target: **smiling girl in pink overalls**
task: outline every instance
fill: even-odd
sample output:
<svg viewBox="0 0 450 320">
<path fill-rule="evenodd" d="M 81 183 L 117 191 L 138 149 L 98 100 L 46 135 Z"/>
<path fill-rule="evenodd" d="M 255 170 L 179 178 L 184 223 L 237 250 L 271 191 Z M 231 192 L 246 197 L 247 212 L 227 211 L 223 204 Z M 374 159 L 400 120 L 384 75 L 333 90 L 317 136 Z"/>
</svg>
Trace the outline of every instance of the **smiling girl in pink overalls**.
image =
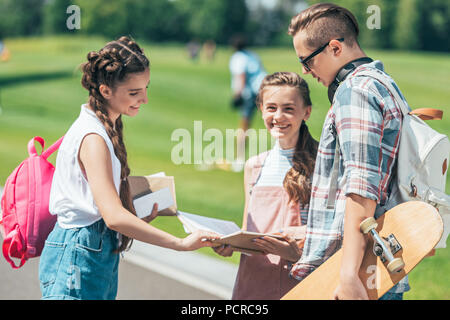
<svg viewBox="0 0 450 320">
<path fill-rule="evenodd" d="M 311 102 L 307 84 L 297 73 L 285 72 L 278 72 L 265 77 L 261 85 L 257 101 L 266 127 L 276 142 L 272 149 L 251 158 L 246 162 L 244 175 L 245 193 L 245 203 L 243 229 L 250 231 L 264 233 L 275 233 L 283 235 L 286 241 L 267 236 L 253 241 L 260 247 L 264 254 L 242 255 L 234 288 L 232 299 L 279 299 L 299 282 L 289 276 L 290 265 L 300 258 L 305 236 L 309 199 L 311 192 L 311 179 L 314 169 L 314 163 L 317 151 L 317 142 L 312 137 L 305 122 L 311 114 Z M 213 250 L 224 256 L 230 256 L 234 249 L 230 247 L 220 247 Z"/>
</svg>

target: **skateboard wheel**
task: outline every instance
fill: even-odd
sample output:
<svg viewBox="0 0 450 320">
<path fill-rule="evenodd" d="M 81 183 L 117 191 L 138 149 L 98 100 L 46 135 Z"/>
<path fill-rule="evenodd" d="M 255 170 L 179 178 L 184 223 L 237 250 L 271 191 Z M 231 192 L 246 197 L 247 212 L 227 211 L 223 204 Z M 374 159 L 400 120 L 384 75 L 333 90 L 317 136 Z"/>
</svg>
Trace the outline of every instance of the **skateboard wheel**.
<svg viewBox="0 0 450 320">
<path fill-rule="evenodd" d="M 404 261 L 400 258 L 394 258 L 387 266 L 387 268 L 390 273 L 393 273 L 401 271 L 404 267 L 405 266 Z"/>
<path fill-rule="evenodd" d="M 378 225 L 374 218 L 372 217 L 370 217 L 361 222 L 360 226 L 360 230 L 365 234 L 369 233 L 371 229 L 376 229 Z"/>
</svg>

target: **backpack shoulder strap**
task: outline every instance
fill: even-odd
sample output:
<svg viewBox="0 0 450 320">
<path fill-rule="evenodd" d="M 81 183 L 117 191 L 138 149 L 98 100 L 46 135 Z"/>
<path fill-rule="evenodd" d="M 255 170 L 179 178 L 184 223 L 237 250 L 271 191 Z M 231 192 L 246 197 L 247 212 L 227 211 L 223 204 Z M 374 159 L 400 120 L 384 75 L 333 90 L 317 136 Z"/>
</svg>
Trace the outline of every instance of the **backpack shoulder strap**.
<svg viewBox="0 0 450 320">
<path fill-rule="evenodd" d="M 248 160 L 251 167 L 252 168 L 251 175 L 249 183 L 251 188 L 254 186 L 259 178 L 262 168 L 268 155 L 270 151 L 271 150 L 264 152 L 253 157 Z"/>
<path fill-rule="evenodd" d="M 399 106 L 404 116 L 410 113 L 410 110 L 404 99 L 401 98 L 397 90 L 393 86 L 392 84 L 382 72 L 376 70 L 370 69 L 363 69 L 354 75 L 353 77 L 360 76 L 364 76 L 373 78 L 379 81 L 391 94 Z M 336 134 L 336 145 L 333 166 L 331 173 L 330 185 L 330 189 L 328 193 L 327 205 L 327 209 L 334 209 L 335 205 L 337 190 L 337 183 L 339 171 L 340 155 L 340 146 L 339 141 Z"/>
<path fill-rule="evenodd" d="M 332 170 L 331 173 L 330 184 L 330 188 L 328 194 L 327 205 L 327 209 L 334 209 L 335 207 L 336 197 L 338 186 L 337 187 L 339 171 L 340 157 L 340 144 L 336 133 L 336 143 L 335 152 Z"/>
<path fill-rule="evenodd" d="M 43 138 L 39 136 L 34 136 L 28 143 L 28 151 L 30 156 L 36 156 L 38 155 L 35 147 L 35 141 L 39 142 L 41 146 L 43 151 L 41 155 L 44 159 L 46 159 L 54 152 L 59 148 L 63 140 L 64 136 L 60 138 L 52 145 L 44 151 L 45 143 L 44 139 Z"/>
<path fill-rule="evenodd" d="M 63 140 L 64 136 L 60 137 L 55 143 L 48 148 L 42 153 L 42 157 L 45 159 L 46 159 L 57 150 L 60 146 Z"/>
<path fill-rule="evenodd" d="M 380 71 L 372 69 L 365 69 L 356 73 L 353 77 L 364 76 L 373 78 L 377 80 L 392 94 L 393 100 L 397 103 L 401 110 L 404 116 L 408 115 L 410 113 L 410 109 L 403 98 L 401 98 L 399 93 L 397 89 L 393 86 L 391 81 L 389 81 L 388 77 Z"/>
<path fill-rule="evenodd" d="M 443 116 L 443 111 L 438 109 L 432 108 L 420 108 L 410 111 L 405 101 L 400 96 L 398 91 L 392 84 L 389 80 L 386 75 L 379 71 L 371 69 L 365 69 L 354 75 L 357 76 L 364 76 L 371 77 L 379 81 L 392 95 L 394 99 L 397 103 L 401 109 L 404 116 L 409 114 L 410 115 L 414 115 L 418 117 L 423 120 L 442 120 Z"/>
</svg>

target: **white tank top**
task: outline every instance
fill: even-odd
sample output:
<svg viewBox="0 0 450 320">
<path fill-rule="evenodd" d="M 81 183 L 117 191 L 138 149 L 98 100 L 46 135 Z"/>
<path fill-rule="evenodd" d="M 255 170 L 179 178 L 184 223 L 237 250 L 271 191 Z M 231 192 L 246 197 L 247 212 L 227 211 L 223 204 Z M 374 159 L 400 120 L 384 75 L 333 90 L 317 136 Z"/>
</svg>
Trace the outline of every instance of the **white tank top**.
<svg viewBox="0 0 450 320">
<path fill-rule="evenodd" d="M 285 177 L 287 173 L 292 167 L 293 163 L 293 159 L 295 151 L 295 147 L 291 149 L 282 149 L 279 144 L 278 139 L 273 147 L 270 151 L 263 165 L 260 176 L 256 184 L 258 186 L 278 186 L 282 187 Z"/>
<path fill-rule="evenodd" d="M 101 122 L 92 110 L 88 109 L 86 105 L 82 105 L 80 115 L 72 125 L 64 137 L 63 141 L 58 151 L 55 170 L 52 183 L 49 202 L 49 209 L 50 213 L 57 216 L 58 224 L 64 229 L 88 226 L 101 219 L 101 215 L 94 201 L 90 187 L 82 171 L 78 161 L 78 154 L 81 142 L 86 135 L 90 133 L 95 133 L 101 136 L 105 141 L 110 152 L 112 161 L 113 179 L 118 195 L 119 193 L 120 184 L 121 164 L 114 152 L 113 145 L 107 134 L 106 130 Z"/>
</svg>

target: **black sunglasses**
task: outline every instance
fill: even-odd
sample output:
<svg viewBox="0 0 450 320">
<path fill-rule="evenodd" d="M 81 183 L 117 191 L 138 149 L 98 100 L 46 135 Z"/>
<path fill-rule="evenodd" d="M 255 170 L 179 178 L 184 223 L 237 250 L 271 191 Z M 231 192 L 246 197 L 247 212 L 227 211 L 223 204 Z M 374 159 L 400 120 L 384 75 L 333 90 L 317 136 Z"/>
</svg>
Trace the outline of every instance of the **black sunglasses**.
<svg viewBox="0 0 450 320">
<path fill-rule="evenodd" d="M 308 62 L 315 56 L 322 52 L 329 44 L 332 40 L 330 40 L 330 41 L 319 48 L 312 53 L 310 55 L 303 59 L 299 58 L 300 63 L 303 65 L 308 72 L 311 71 L 310 67 L 308 66 Z M 335 39 L 338 40 L 336 41 L 343 42 L 344 40 L 344 38 Z"/>
</svg>

